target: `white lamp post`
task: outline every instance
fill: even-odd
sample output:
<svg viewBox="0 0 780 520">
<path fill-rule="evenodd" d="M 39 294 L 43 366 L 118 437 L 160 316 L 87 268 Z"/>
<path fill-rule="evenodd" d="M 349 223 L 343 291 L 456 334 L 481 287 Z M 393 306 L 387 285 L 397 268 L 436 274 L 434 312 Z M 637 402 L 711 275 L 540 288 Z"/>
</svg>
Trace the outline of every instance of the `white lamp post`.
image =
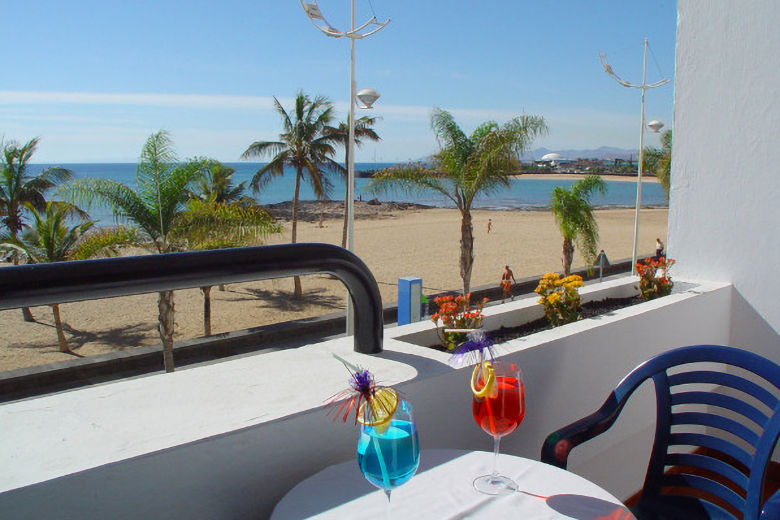
<svg viewBox="0 0 780 520">
<path fill-rule="evenodd" d="M 307 16 L 314 25 L 327 36 L 338 38 L 345 37 L 350 38 L 350 103 L 349 118 L 347 178 L 346 191 L 347 234 L 346 247 L 351 252 L 354 248 L 354 187 L 355 181 L 354 162 L 355 104 L 357 95 L 365 106 L 362 108 L 369 108 L 379 98 L 379 93 L 372 89 L 364 89 L 356 95 L 355 72 L 355 40 L 364 38 L 377 32 L 390 23 L 389 19 L 382 23 L 378 22 L 375 16 L 358 27 L 355 27 L 355 0 L 351 0 L 351 26 L 349 31 L 340 31 L 332 27 L 322 14 L 317 4 L 317 0 L 310 2 L 299 0 Z M 354 329 L 352 316 L 353 312 L 351 301 L 348 297 L 346 322 L 348 335 L 353 335 Z M 318 24 L 317 20 L 321 21 L 324 25 Z"/>
<path fill-rule="evenodd" d="M 659 87 L 669 82 L 671 79 L 665 78 L 651 84 L 646 84 L 646 73 L 647 57 L 648 39 L 644 38 L 644 45 L 643 76 L 642 83 L 638 85 L 627 82 L 615 74 L 608 62 L 605 54 L 599 54 L 600 60 L 605 71 L 611 76 L 620 84 L 625 87 L 641 89 L 641 108 L 640 131 L 639 158 L 638 165 L 637 188 L 637 196 L 635 210 L 634 237 L 632 251 L 632 274 L 636 273 L 636 267 L 638 247 L 639 219 L 641 203 L 642 179 L 644 151 L 643 142 L 644 138 L 645 116 L 645 92 L 649 89 Z M 658 129 L 664 125 L 655 119 L 652 124 L 659 123 Z"/>
</svg>

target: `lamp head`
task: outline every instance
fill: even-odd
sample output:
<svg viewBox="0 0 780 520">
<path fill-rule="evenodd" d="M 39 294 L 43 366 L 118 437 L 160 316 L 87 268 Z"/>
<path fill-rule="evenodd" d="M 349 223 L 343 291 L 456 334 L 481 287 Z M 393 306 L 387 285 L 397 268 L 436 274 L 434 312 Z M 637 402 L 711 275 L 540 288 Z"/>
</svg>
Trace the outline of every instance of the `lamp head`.
<svg viewBox="0 0 780 520">
<path fill-rule="evenodd" d="M 358 92 L 356 96 L 361 104 L 360 108 L 371 109 L 373 104 L 381 96 L 375 89 L 369 88 L 364 88 Z"/>
<path fill-rule="evenodd" d="M 657 120 L 651 120 L 647 125 L 650 130 L 655 133 L 658 133 L 660 130 L 664 125 L 661 121 Z"/>
</svg>

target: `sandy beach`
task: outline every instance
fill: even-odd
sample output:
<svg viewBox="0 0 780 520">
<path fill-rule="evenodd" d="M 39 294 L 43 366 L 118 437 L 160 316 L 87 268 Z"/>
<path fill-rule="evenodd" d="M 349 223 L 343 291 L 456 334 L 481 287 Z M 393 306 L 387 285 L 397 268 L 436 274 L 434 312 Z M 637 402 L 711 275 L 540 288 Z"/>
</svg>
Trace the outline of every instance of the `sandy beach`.
<svg viewBox="0 0 780 520">
<path fill-rule="evenodd" d="M 459 266 L 460 215 L 457 210 L 386 204 L 371 206 L 364 202 L 356 206 L 355 251 L 368 265 L 378 282 L 384 304 L 396 301 L 397 279 L 404 276 L 422 277 L 424 294 L 460 289 Z M 509 264 L 517 278 L 539 275 L 561 269 L 561 238 L 549 211 L 498 211 L 474 210 L 473 215 L 475 242 L 475 263 L 471 283 L 475 286 L 498 283 L 505 264 Z M 212 292 L 212 333 L 244 329 L 282 321 L 342 311 L 346 293 L 342 282 L 326 276 L 309 276 L 302 279 L 304 298 L 298 301 L 292 299 L 293 280 L 289 278 L 230 285 L 224 291 L 214 288 Z M 156 293 L 128 297 L 64 304 L 61 311 L 69 343 L 74 351 L 84 356 L 159 344 L 156 328 L 157 312 Z M 36 307 L 32 311 L 37 321 L 33 323 L 23 322 L 20 310 L 0 311 L 0 371 L 72 359 L 71 355 L 58 352 L 50 307 Z M 631 256 L 634 209 L 597 210 L 602 246 L 611 260 Z M 342 230 L 341 203 L 332 202 L 325 207 L 317 203 L 309 204 L 311 210 L 298 225 L 298 241 L 340 244 Z M 202 297 L 199 288 L 175 292 L 176 341 L 203 336 Z M 652 253 L 656 236 L 666 241 L 667 209 L 643 209 L 641 216 L 640 253 Z M 287 243 L 290 239 L 290 223 L 279 217 L 285 231 L 267 243 Z M 575 252 L 575 267 L 583 264 Z M 324 208 L 321 228 L 318 210 Z M 491 232 L 487 232 L 488 219 L 492 220 Z"/>
</svg>

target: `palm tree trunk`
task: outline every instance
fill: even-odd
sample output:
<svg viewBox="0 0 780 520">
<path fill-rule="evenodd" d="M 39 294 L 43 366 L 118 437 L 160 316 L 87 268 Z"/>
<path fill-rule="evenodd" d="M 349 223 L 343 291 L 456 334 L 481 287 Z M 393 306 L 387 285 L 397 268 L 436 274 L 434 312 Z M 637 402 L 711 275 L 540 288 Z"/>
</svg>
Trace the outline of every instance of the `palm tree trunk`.
<svg viewBox="0 0 780 520">
<path fill-rule="evenodd" d="M 348 216 L 347 212 L 347 208 L 349 203 L 350 191 L 348 185 L 349 180 L 348 177 L 348 172 L 345 181 L 345 190 L 344 217 L 342 235 L 342 248 L 346 248 L 347 244 Z M 348 169 L 349 161 L 349 153 L 348 138 L 345 144 L 345 165 Z"/>
<path fill-rule="evenodd" d="M 302 168 L 298 167 L 296 175 L 295 189 L 294 193 L 292 209 L 292 229 L 291 242 L 296 244 L 297 238 L 298 203 L 300 186 L 302 175 Z M 294 299 L 302 299 L 302 290 L 300 276 L 294 276 Z"/>
<path fill-rule="evenodd" d="M 566 238 L 563 242 L 563 264 L 564 276 L 569 276 L 573 259 L 574 247 L 573 243 L 571 239 Z"/>
<path fill-rule="evenodd" d="M 207 336 L 211 335 L 211 304 L 210 293 L 212 286 L 200 287 L 204 297 L 203 311 L 204 331 L 204 335 Z"/>
<path fill-rule="evenodd" d="M 64 333 L 58 304 L 52 304 L 51 306 L 54 318 L 56 331 L 57 333 L 59 347 L 59 351 L 65 353 L 73 353 L 67 343 Z"/>
<path fill-rule="evenodd" d="M 469 210 L 462 210 L 461 235 L 460 268 L 460 274 L 463 282 L 464 294 L 470 293 L 470 281 L 473 264 L 473 230 L 471 214 Z"/>
<path fill-rule="evenodd" d="M 174 324 L 174 291 L 159 291 L 158 306 L 159 313 L 158 320 L 158 330 L 163 346 L 163 359 L 166 372 L 174 372 L 173 344 Z"/>
</svg>

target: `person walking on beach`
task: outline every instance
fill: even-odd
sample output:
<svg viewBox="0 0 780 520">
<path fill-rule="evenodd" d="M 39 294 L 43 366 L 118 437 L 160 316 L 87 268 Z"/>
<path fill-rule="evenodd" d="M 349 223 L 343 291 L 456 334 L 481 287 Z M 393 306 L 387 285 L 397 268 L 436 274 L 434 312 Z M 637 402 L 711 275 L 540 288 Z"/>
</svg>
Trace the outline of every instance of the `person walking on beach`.
<svg viewBox="0 0 780 520">
<path fill-rule="evenodd" d="M 660 238 L 656 238 L 656 247 L 655 258 L 654 258 L 656 261 L 660 259 L 664 254 L 664 245 Z"/>
<path fill-rule="evenodd" d="M 516 283 L 516 281 L 512 271 L 508 265 L 505 265 L 505 270 L 502 275 L 501 280 L 501 286 L 503 290 L 503 299 L 510 297 L 514 298 L 511 293 L 511 287 L 512 283 Z"/>
<path fill-rule="evenodd" d="M 489 218 L 487 226 L 487 233 L 489 234 L 491 230 L 492 226 L 492 219 Z"/>
</svg>

